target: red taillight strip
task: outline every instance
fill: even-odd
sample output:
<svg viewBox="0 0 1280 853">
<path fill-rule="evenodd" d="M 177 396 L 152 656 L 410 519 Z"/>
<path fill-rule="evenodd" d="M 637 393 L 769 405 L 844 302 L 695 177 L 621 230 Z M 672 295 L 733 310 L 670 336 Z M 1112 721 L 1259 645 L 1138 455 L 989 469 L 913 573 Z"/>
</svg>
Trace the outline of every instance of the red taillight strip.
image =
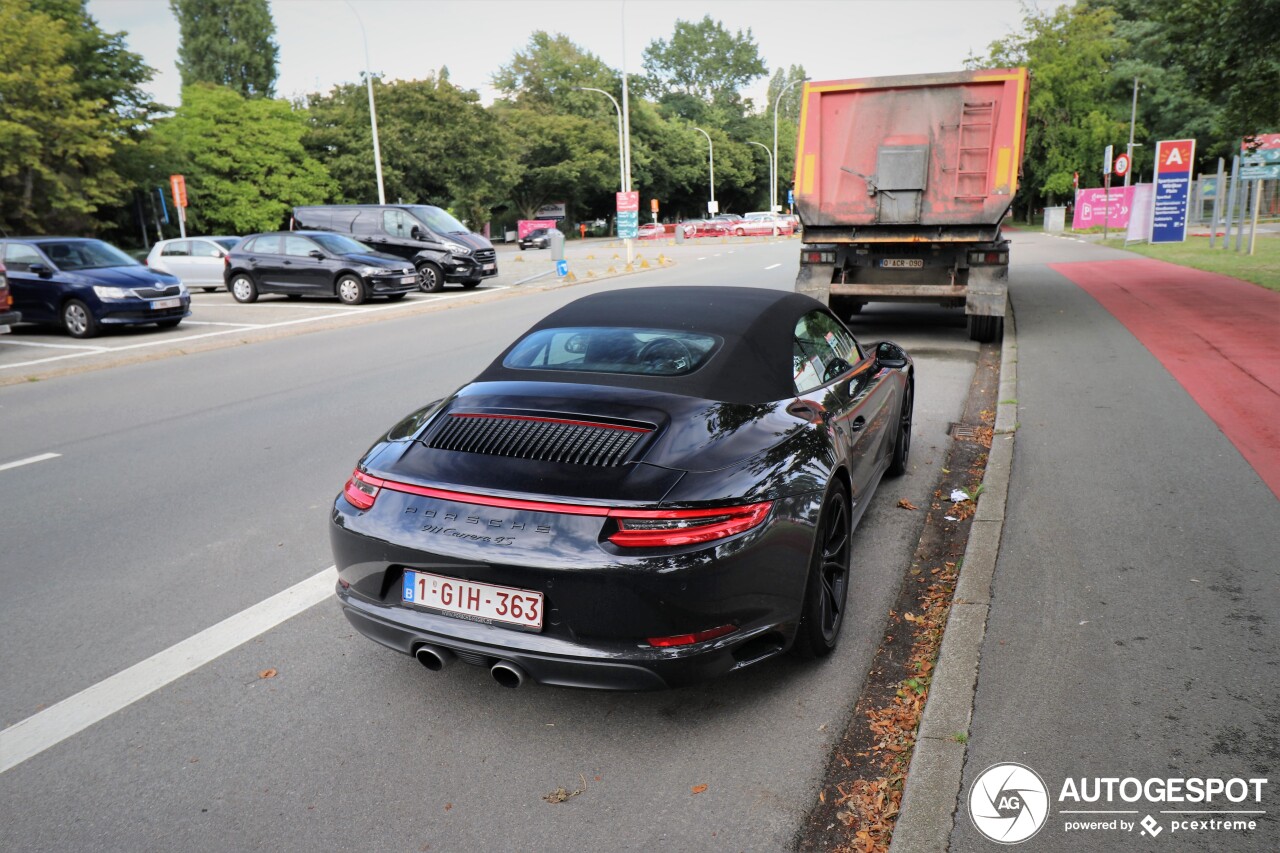
<svg viewBox="0 0 1280 853">
<path fill-rule="evenodd" d="M 599 422 L 555 418 L 500 414 L 475 413 L 451 413 L 450 418 L 479 418 L 509 420 L 532 422 L 549 423 L 644 433 L 649 433 L 654 431 L 650 428 L 637 427 Z"/>
<path fill-rule="evenodd" d="M 772 502 L 694 509 L 657 509 L 593 506 L 481 495 L 387 480 L 356 471 L 352 477 L 379 490 L 383 489 L 473 505 L 526 511 L 613 518 L 618 520 L 619 530 L 609 537 L 610 541 L 622 547 L 671 547 L 711 541 L 744 532 L 762 523 L 772 507 Z M 632 530 L 625 529 L 627 520 L 665 520 L 694 522 L 690 526 L 677 528 Z M 368 495 L 355 488 L 355 500 L 352 495 L 353 485 L 349 480 L 346 491 L 347 499 L 359 508 L 367 509 L 374 503 Z M 697 524 L 698 519 L 707 519 L 707 523 Z"/>
<path fill-rule="evenodd" d="M 728 635 L 738 629 L 735 625 L 729 624 L 723 626 L 694 633 L 662 637 L 647 638 L 648 644 L 653 647 L 664 648 L 689 645 Z"/>
</svg>

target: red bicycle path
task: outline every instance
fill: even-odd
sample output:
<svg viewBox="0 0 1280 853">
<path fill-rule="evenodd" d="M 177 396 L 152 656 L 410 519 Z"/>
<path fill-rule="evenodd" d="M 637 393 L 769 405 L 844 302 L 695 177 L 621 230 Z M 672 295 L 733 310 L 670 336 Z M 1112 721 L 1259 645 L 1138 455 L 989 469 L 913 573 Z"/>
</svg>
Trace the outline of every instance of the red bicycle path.
<svg viewBox="0 0 1280 853">
<path fill-rule="evenodd" d="M 1218 426 L 1276 496 L 1280 498 L 1280 294 L 1237 279 L 1148 258 L 1051 264 L 1052 268 L 1086 291 L 1121 323 L 1150 351 Z"/>
</svg>

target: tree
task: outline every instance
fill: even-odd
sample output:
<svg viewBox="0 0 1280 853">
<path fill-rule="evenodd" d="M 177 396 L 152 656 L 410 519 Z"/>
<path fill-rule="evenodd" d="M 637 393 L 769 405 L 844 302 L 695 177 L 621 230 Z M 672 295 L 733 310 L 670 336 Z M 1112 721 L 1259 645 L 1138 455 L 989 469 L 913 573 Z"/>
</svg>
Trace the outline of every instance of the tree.
<svg viewBox="0 0 1280 853">
<path fill-rule="evenodd" d="M 1163 25 L 1165 39 L 1173 55 L 1186 70 L 1192 86 L 1199 95 L 1224 104 L 1219 126 L 1222 135 L 1233 138 L 1280 128 L 1280 11 L 1280 0 L 1156 0 L 1147 4 L 1148 14 Z"/>
<path fill-rule="evenodd" d="M 1115 34 L 1113 9 L 1063 5 L 1047 13 L 1028 7 L 1021 30 L 991 44 L 987 58 L 971 58 L 967 64 L 972 68 L 1028 66 L 1032 76 L 1028 107 L 1023 182 L 1017 194 L 1029 212 L 1042 198 L 1066 195 L 1072 191 L 1072 172 L 1099 177 L 1103 147 L 1127 138 L 1128 122 L 1120 120 L 1114 102 L 1107 99 L 1113 61 L 1125 45 Z"/>
<path fill-rule="evenodd" d="M 643 65 L 648 73 L 648 90 L 661 100 L 677 103 L 687 111 L 691 106 L 690 99 L 704 103 L 746 106 L 738 98 L 738 89 L 768 72 L 750 31 L 731 33 L 707 14 L 699 23 L 677 21 L 670 41 L 654 40 L 644 51 Z"/>
<path fill-rule="evenodd" d="M 153 73 L 138 56 L 123 49 L 121 34 L 106 34 L 86 12 L 83 0 L 11 0 L 0 5 L 0 226 L 16 232 L 89 234 L 100 225 L 102 212 L 126 198 L 130 188 L 121 174 L 120 154 L 134 144 L 151 106 L 139 88 Z"/>
<path fill-rule="evenodd" d="M 185 173 L 190 206 L 187 210 L 191 229 L 211 233 L 245 233 L 280 228 L 287 220 L 292 206 L 324 203 L 332 194 L 333 182 L 324 166 L 306 153 L 301 141 L 307 130 L 305 116 L 285 101 L 265 98 L 246 98 L 229 88 L 198 83 L 183 90 L 183 103 L 173 117 L 156 122 L 156 140 L 168 151 L 172 170 Z"/>
<path fill-rule="evenodd" d="M 576 215 L 588 209 L 612 208 L 612 193 L 616 192 L 618 179 L 617 139 L 616 128 L 594 119 L 564 114 L 551 114 L 541 110 L 527 110 L 496 104 L 493 110 L 507 130 L 519 177 L 511 191 L 511 199 L 522 218 L 533 218 L 538 208 L 549 201 L 564 201 Z"/>
<path fill-rule="evenodd" d="M 791 65 L 785 71 L 779 67 L 770 81 L 768 92 L 770 114 L 776 102 L 778 113 L 778 153 L 777 173 L 779 184 L 779 205 L 786 206 L 786 188 L 792 185 L 795 169 L 794 164 L 803 86 L 803 81 L 808 78 L 803 65 Z"/>
<path fill-rule="evenodd" d="M 179 23 L 180 37 L 178 66 L 184 88 L 197 83 L 209 83 L 228 87 L 246 97 L 272 97 L 277 76 L 278 46 L 274 40 L 275 26 L 266 0 L 170 0 L 170 7 Z"/>
<path fill-rule="evenodd" d="M 500 68 L 492 77 L 493 86 L 517 106 L 524 109 L 550 109 L 582 115 L 615 114 L 613 107 L 599 94 L 577 91 L 574 87 L 591 87 L 608 91 L 620 100 L 620 75 L 593 54 L 580 47 L 563 34 L 550 35 L 543 30 L 532 34 L 524 50 L 516 52 L 510 62 Z"/>
<path fill-rule="evenodd" d="M 505 200 L 518 175 L 512 144 L 499 118 L 481 106 L 477 92 L 452 85 L 445 69 L 422 80 L 385 84 L 374 80 L 386 197 L 455 208 L 477 228 L 489 219 L 489 210 Z M 329 168 L 338 185 L 338 201 L 366 204 L 377 197 L 366 89 L 361 84 L 346 84 L 325 95 L 310 96 L 306 148 Z"/>
</svg>

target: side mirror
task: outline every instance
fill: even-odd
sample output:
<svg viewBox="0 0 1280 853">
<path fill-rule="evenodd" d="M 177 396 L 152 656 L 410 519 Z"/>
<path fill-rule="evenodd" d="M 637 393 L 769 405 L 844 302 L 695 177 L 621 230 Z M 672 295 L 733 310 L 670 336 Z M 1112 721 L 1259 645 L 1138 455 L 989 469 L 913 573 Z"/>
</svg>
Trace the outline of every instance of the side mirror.
<svg viewBox="0 0 1280 853">
<path fill-rule="evenodd" d="M 905 350 L 896 344 L 888 341 L 877 343 L 875 350 L 877 367 L 895 369 L 905 367 L 908 363 L 909 359 Z"/>
<path fill-rule="evenodd" d="M 420 227 L 415 225 L 410 229 L 410 238 L 416 240 L 424 240 L 425 236 L 423 231 Z"/>
<path fill-rule="evenodd" d="M 53 269 L 42 263 L 29 264 L 28 271 L 37 275 L 42 278 L 51 278 L 53 274 Z"/>
<path fill-rule="evenodd" d="M 325 254 L 321 250 L 313 249 L 307 254 L 311 257 L 318 260 L 322 260 L 325 258 Z"/>
</svg>

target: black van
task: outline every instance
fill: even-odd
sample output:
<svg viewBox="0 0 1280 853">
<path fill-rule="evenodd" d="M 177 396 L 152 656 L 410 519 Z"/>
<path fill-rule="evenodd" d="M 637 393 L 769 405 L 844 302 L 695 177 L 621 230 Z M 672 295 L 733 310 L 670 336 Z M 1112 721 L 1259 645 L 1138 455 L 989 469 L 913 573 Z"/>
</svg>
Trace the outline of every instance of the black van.
<svg viewBox="0 0 1280 853">
<path fill-rule="evenodd" d="M 444 210 L 430 205 L 330 205 L 294 208 L 292 230 L 324 230 L 348 234 L 379 252 L 392 254 L 412 261 L 417 270 L 420 290 L 431 293 L 441 290 L 446 282 L 456 282 L 469 289 L 479 285 L 483 279 L 497 275 L 496 253 L 490 241 L 482 235 L 468 231 L 465 226 Z"/>
</svg>

